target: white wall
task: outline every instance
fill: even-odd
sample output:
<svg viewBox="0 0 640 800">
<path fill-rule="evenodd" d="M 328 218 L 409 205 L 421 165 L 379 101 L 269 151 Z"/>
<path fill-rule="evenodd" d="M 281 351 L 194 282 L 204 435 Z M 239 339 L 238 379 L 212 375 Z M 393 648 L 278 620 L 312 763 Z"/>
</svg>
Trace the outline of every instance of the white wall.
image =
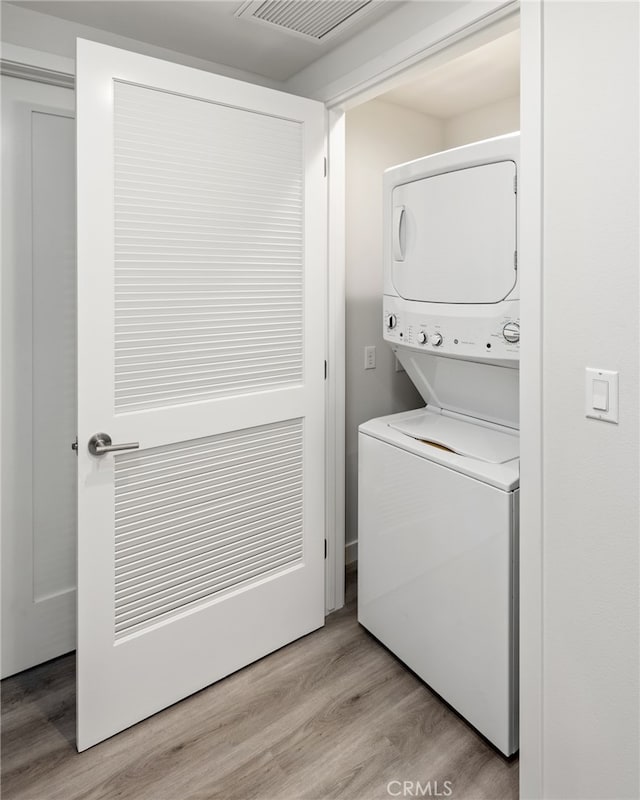
<svg viewBox="0 0 640 800">
<path fill-rule="evenodd" d="M 639 232 L 640 160 L 639 121 L 639 5 L 631 2 L 557 2 L 543 2 L 543 182 L 544 186 L 543 295 L 543 619 L 542 794 L 546 799 L 640 798 L 639 673 L 639 420 L 640 416 L 639 331 Z M 585 366 L 620 370 L 620 425 L 615 425 L 583 418 Z"/>
<path fill-rule="evenodd" d="M 442 149 L 442 123 L 437 119 L 381 101 L 372 101 L 347 112 L 346 118 L 346 429 L 346 536 L 348 561 L 355 557 L 355 548 L 349 545 L 357 540 L 357 429 L 359 424 L 374 417 L 424 405 L 405 372 L 395 373 L 393 353 L 382 337 L 382 299 L 383 279 L 382 256 L 382 173 L 386 168 Z M 364 349 L 366 345 L 376 345 L 377 368 L 364 371 Z"/>
<path fill-rule="evenodd" d="M 451 148 L 499 135 L 519 130 L 520 126 L 520 96 L 515 96 L 463 113 L 445 120 L 444 125 L 444 144 L 446 148 Z"/>
</svg>

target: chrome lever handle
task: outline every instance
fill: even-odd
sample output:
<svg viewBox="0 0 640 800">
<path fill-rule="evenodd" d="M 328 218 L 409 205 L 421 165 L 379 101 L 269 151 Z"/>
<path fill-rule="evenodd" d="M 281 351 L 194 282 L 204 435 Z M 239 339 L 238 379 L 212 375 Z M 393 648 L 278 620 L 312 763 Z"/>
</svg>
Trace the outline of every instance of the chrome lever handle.
<svg viewBox="0 0 640 800">
<path fill-rule="evenodd" d="M 97 433 L 92 436 L 88 443 L 88 449 L 91 454 L 95 456 L 99 456 L 109 452 L 121 451 L 138 449 L 140 447 L 139 442 L 135 442 L 118 444 L 112 444 L 112 439 L 107 433 Z"/>
</svg>

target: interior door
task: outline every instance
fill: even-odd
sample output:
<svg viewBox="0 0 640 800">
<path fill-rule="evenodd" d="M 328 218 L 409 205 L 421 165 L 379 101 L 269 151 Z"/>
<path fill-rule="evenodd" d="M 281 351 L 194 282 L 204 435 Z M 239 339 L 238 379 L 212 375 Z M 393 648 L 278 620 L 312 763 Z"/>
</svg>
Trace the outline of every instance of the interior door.
<svg viewBox="0 0 640 800">
<path fill-rule="evenodd" d="M 2 407 L 1 634 L 1 674 L 2 678 L 75 649 L 76 459 L 70 445 L 76 435 L 75 380 L 75 151 L 74 96 L 71 89 L 2 76 Z"/>
<path fill-rule="evenodd" d="M 78 274 L 78 750 L 82 750 L 323 625 L 325 256 L 324 107 L 319 103 L 90 42 L 77 41 Z"/>
</svg>

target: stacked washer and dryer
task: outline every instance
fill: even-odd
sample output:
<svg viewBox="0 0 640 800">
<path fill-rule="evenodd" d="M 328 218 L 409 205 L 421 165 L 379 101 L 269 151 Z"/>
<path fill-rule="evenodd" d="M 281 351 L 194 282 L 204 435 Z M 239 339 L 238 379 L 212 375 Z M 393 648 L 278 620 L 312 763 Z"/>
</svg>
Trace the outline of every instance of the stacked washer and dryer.
<svg viewBox="0 0 640 800">
<path fill-rule="evenodd" d="M 515 133 L 440 153 L 386 170 L 384 177 L 384 336 L 425 401 L 424 408 L 368 421 L 359 428 L 359 621 L 503 753 L 510 756 L 518 747 L 519 288 L 517 258 L 519 134 Z"/>
</svg>

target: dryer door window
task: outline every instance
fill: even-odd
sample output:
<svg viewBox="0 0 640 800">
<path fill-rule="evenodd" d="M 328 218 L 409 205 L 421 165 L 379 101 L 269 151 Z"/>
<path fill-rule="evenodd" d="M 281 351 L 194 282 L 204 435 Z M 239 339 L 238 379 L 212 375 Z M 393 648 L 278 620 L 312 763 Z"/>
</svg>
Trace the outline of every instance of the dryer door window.
<svg viewBox="0 0 640 800">
<path fill-rule="evenodd" d="M 392 198 L 393 207 L 392 224 L 398 228 L 393 230 L 392 279 L 399 296 L 409 300 L 440 303 L 496 303 L 506 298 L 516 285 L 516 200 L 515 187 L 516 165 L 511 160 L 459 170 L 414 181 L 394 188 Z"/>
</svg>

